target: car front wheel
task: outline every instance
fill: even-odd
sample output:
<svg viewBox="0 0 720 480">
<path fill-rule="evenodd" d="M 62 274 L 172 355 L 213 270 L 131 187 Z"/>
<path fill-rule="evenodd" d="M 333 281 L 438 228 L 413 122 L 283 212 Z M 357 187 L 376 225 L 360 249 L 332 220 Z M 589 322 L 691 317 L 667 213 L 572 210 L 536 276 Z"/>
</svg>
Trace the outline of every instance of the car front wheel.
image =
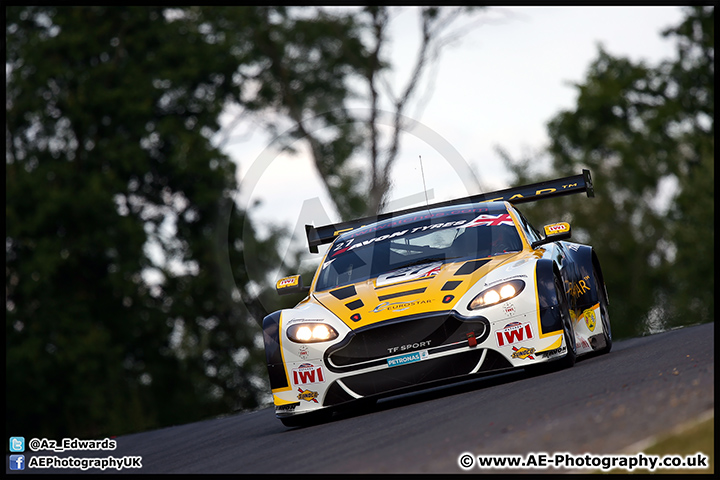
<svg viewBox="0 0 720 480">
<path fill-rule="evenodd" d="M 595 285 L 597 290 L 600 308 L 600 313 L 603 329 L 603 338 L 606 344 L 596 352 L 599 354 L 604 354 L 610 352 L 612 345 L 612 337 L 608 306 L 609 303 L 604 283 L 601 282 L 597 272 L 595 270 L 593 273 Z"/>
<path fill-rule="evenodd" d="M 562 285 L 562 281 L 556 274 L 555 279 L 555 288 L 558 305 L 557 306 L 562 320 L 564 341 L 567 350 L 565 355 L 562 358 L 526 367 L 526 371 L 532 375 L 538 375 L 552 372 L 574 366 L 577 356 L 575 337 L 567 299 L 565 292 Z"/>
</svg>

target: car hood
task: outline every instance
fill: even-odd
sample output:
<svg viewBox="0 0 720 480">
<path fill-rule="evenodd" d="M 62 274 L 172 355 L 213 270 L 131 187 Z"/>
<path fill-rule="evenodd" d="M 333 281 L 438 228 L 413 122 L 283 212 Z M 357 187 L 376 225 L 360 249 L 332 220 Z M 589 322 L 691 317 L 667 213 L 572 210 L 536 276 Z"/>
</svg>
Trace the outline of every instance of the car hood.
<svg viewBox="0 0 720 480">
<path fill-rule="evenodd" d="M 517 259 L 524 254 L 521 252 L 494 257 L 445 263 L 431 262 L 425 265 L 419 265 L 412 269 L 413 275 L 388 273 L 375 278 L 321 292 L 313 292 L 310 300 L 320 304 L 335 314 L 352 329 L 400 317 L 452 310 L 465 293 L 483 277 L 501 265 Z"/>
</svg>

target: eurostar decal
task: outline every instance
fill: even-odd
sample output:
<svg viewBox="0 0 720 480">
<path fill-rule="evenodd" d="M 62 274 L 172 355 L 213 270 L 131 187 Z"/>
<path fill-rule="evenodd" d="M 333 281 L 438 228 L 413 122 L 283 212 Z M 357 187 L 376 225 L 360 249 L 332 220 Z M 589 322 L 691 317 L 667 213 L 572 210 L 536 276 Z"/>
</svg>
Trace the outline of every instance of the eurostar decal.
<svg viewBox="0 0 720 480">
<path fill-rule="evenodd" d="M 432 298 L 426 300 L 422 300 L 403 302 L 383 302 L 375 307 L 371 312 L 376 313 L 386 310 L 396 312 L 407 310 L 409 308 L 417 305 L 426 304 L 433 302 Z"/>
</svg>

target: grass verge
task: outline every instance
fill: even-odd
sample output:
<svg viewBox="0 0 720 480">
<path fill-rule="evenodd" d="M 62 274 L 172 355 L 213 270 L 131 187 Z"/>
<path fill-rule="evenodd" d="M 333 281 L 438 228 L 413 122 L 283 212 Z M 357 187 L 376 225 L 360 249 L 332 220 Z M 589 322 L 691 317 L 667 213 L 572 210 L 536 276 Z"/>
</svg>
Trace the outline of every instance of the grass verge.
<svg viewBox="0 0 720 480">
<path fill-rule="evenodd" d="M 651 472 L 649 469 L 634 469 L 630 472 L 625 469 L 613 469 L 606 473 L 637 474 L 710 474 L 714 473 L 714 414 L 707 418 L 683 429 L 660 437 L 650 446 L 641 449 L 645 455 L 655 455 L 659 457 L 678 456 L 697 464 L 697 453 L 704 454 L 707 458 L 707 468 L 657 468 Z"/>
</svg>

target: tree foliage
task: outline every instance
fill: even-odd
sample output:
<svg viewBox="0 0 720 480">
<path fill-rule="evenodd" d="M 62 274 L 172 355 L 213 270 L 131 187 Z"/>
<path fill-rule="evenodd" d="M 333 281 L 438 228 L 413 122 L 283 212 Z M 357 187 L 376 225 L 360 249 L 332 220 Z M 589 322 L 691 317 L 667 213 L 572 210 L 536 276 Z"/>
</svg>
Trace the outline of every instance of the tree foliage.
<svg viewBox="0 0 720 480">
<path fill-rule="evenodd" d="M 303 8 L 300 19 L 297 8 L 259 8 L 251 21 L 256 26 L 249 37 L 254 53 L 269 61 L 250 63 L 238 56 L 239 76 L 245 86 L 238 97 L 237 117 L 229 123 L 228 132 L 251 115 L 249 124 L 260 122 L 264 128 L 274 134 L 276 145 L 293 153 L 297 146 L 306 146 L 315 171 L 341 220 L 373 215 L 382 211 L 392 188 L 392 171 L 399 155 L 402 136 L 409 128 L 406 112 L 412 106 L 418 106 L 417 98 L 437 62 L 443 48 L 461 38 L 467 28 L 477 7 L 424 7 L 420 8 L 370 6 L 343 8 Z M 389 59 L 391 24 L 397 14 L 416 15 L 418 20 L 418 45 L 409 77 L 404 84 L 389 84 L 387 75 L 393 67 Z M 304 232 L 295 230 L 303 243 L 299 247 L 291 243 L 279 271 L 298 273 L 301 267 L 305 278 L 311 277 L 316 266 L 300 267 L 301 260 L 307 259 Z M 215 29 L 238 33 L 240 19 L 235 20 L 225 11 L 216 16 Z M 260 289 L 257 302 L 266 306 L 275 293 L 273 289 Z M 254 256 L 245 257 L 248 269 L 256 272 Z M 248 103 L 245 98 L 254 98 L 258 101 Z"/>
<path fill-rule="evenodd" d="M 402 134 L 408 129 L 406 113 L 417 96 L 430 69 L 437 64 L 442 49 L 462 36 L 464 31 L 455 27 L 458 21 L 477 11 L 477 7 L 427 7 L 395 9 L 383 6 L 368 6 L 363 8 L 337 9 L 318 8 L 312 10 L 312 22 L 299 21 L 293 8 L 261 10 L 251 40 L 257 53 L 268 59 L 267 63 L 240 70 L 244 78 L 261 85 L 257 91 L 258 107 L 271 112 L 263 118 L 263 125 L 278 135 L 282 146 L 291 151 L 296 141 L 307 144 L 317 174 L 343 220 L 381 213 L 392 187 L 391 174 L 399 154 Z M 393 18 L 399 12 L 418 15 L 418 45 L 409 77 L 403 85 L 390 85 L 386 76 L 393 67 L 389 59 L 390 30 Z M 384 123 L 389 126 L 389 135 L 382 127 Z M 324 66 L 317 68 L 321 58 Z"/>
<path fill-rule="evenodd" d="M 596 199 L 570 197 L 524 206 L 523 210 L 538 223 L 570 219 L 576 241 L 591 243 L 598 252 L 610 298 L 614 332 L 619 336 L 629 336 L 677 325 L 713 320 L 714 189 L 714 7 L 686 8 L 686 16 L 680 25 L 663 33 L 677 41 L 677 57 L 663 61 L 655 66 L 612 56 L 601 48 L 583 83 L 577 85 L 578 95 L 576 108 L 558 113 L 549 124 L 551 171 L 540 174 L 535 170 L 537 159 L 513 160 L 504 155 L 517 183 L 579 173 L 581 168 L 590 168 L 594 179 Z"/>
<path fill-rule="evenodd" d="M 264 312 L 247 291 L 252 281 L 241 260 L 247 248 L 261 264 L 277 264 L 276 236 L 260 243 L 245 216 L 232 202 L 237 190 L 235 165 L 210 141 L 219 129 L 218 119 L 227 103 L 240 103 L 251 114 L 281 108 L 279 92 L 265 91 L 273 75 L 294 75 L 306 87 L 316 80 L 327 85 L 345 74 L 334 72 L 331 58 L 301 49 L 323 35 L 341 43 L 349 26 L 341 20 L 289 19 L 284 7 L 43 7 L 7 7 L 6 36 L 6 288 L 7 430 L 43 437 L 114 435 L 189 421 L 260 405 L 267 394 L 266 375 L 258 324 Z M 294 56 L 283 58 L 284 70 L 257 39 L 283 37 Z M 303 67 L 294 61 L 313 53 Z M 311 104 L 306 109 L 326 109 L 327 105 Z"/>
<path fill-rule="evenodd" d="M 421 88 L 423 78 L 429 76 L 428 71 L 438 62 L 442 49 L 462 36 L 464 29 L 456 27 L 458 20 L 470 18 L 479 11 L 479 7 L 418 7 L 419 40 L 409 79 L 402 85 L 389 85 L 385 76 L 391 65 L 386 58 L 393 11 L 389 7 L 371 6 L 365 8 L 363 14 L 368 18 L 369 30 L 372 34 L 372 41 L 369 47 L 371 60 L 363 71 L 363 81 L 369 94 L 370 111 L 368 116 L 357 120 L 363 123 L 367 145 L 367 167 L 363 168 L 364 178 L 369 178 L 369 185 L 358 184 L 355 195 L 364 199 L 365 209 L 353 212 L 355 217 L 382 213 L 392 187 L 391 174 L 399 154 L 402 135 L 408 128 L 405 115 Z M 383 141 L 378 121 L 383 115 L 380 100 L 386 96 L 391 106 L 388 113 L 391 124 L 389 139 Z"/>
</svg>

